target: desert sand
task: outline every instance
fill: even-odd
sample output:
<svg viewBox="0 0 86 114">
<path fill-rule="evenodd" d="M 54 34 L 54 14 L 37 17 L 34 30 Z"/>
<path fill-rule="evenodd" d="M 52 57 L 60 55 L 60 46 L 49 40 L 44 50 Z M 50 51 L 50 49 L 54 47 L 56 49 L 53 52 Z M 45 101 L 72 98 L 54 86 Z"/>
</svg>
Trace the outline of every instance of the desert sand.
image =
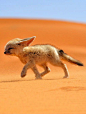
<svg viewBox="0 0 86 114">
<path fill-rule="evenodd" d="M 0 19 L 0 114 L 86 114 L 86 24 L 77 23 L 71 22 L 60 21 L 44 20 L 39 20 L 17 19 Z M 20 77 L 20 73 L 24 65 L 23 65 L 17 57 L 4 55 L 4 47 L 8 41 L 14 38 L 27 38 L 32 36 L 36 36 L 36 38 L 32 44 L 30 45 L 39 44 L 51 44 L 64 50 L 64 52 L 65 52 L 78 60 L 80 60 L 84 65 L 83 67 L 72 64 L 65 61 L 63 62 L 67 64 L 67 65 L 70 75 L 71 76 L 67 79 L 63 79 L 64 74 L 63 70 L 59 67 L 55 67 L 49 64 L 49 66 L 51 70 L 52 71 L 45 76 L 44 76 L 42 80 L 35 80 L 35 78 L 34 73 L 30 70 L 28 70 L 27 76 L 23 78 Z M 44 70 L 39 67 L 38 67 L 40 72 Z"/>
</svg>

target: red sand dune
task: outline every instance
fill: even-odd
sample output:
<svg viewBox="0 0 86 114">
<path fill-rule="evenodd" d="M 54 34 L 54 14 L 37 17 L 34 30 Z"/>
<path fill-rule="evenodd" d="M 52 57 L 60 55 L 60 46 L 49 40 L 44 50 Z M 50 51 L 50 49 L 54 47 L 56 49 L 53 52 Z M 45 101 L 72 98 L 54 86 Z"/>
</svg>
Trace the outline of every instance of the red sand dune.
<svg viewBox="0 0 86 114">
<path fill-rule="evenodd" d="M 46 20 L 35 20 L 15 19 L 0 19 L 0 72 L 0 114 L 86 114 L 86 24 L 82 24 L 69 22 L 56 21 Z M 82 67 L 65 62 L 66 63 L 69 70 L 70 76 L 71 77 L 67 79 L 63 79 L 64 73 L 62 69 L 58 67 L 51 66 L 49 63 L 49 65 L 51 69 L 51 72 L 44 77 L 43 76 L 43 80 L 35 80 L 35 76 L 31 70 L 28 70 L 28 74 L 25 78 L 21 79 L 20 74 L 21 71 L 23 67 L 23 65 L 19 60 L 17 57 L 9 56 L 4 55 L 4 47 L 6 43 L 10 40 L 14 38 L 25 38 L 30 37 L 32 36 L 36 36 L 36 38 L 33 44 L 48 44 L 46 43 L 52 44 L 64 50 L 65 52 L 84 63 L 84 67 Z M 42 71 L 41 67 L 39 70 Z"/>
</svg>

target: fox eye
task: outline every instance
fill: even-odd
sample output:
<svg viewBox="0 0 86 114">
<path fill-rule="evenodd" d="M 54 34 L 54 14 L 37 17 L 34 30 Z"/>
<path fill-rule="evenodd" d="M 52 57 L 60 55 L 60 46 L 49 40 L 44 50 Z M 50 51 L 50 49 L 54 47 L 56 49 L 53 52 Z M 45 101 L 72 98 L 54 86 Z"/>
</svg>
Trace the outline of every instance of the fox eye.
<svg viewBox="0 0 86 114">
<path fill-rule="evenodd" d="M 9 48 L 8 50 L 15 49 L 13 48 Z"/>
<path fill-rule="evenodd" d="M 16 45 L 22 45 L 20 43 Z"/>
</svg>

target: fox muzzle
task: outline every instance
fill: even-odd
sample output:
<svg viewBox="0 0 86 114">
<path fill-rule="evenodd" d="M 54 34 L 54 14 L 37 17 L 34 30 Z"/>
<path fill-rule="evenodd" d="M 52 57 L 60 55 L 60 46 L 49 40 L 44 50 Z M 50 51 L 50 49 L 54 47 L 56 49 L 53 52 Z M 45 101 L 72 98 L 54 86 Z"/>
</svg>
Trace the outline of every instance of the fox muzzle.
<svg viewBox="0 0 86 114">
<path fill-rule="evenodd" d="M 5 51 L 4 54 L 8 55 L 12 54 L 8 51 Z"/>
<path fill-rule="evenodd" d="M 6 54 L 6 51 L 3 53 Z"/>
</svg>

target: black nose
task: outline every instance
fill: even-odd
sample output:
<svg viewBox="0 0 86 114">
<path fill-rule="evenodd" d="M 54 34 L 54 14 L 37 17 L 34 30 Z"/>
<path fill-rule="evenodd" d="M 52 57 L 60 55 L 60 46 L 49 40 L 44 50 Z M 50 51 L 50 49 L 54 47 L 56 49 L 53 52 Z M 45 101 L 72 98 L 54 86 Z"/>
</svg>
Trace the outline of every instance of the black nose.
<svg viewBox="0 0 86 114">
<path fill-rule="evenodd" d="M 3 53 L 6 54 L 6 51 Z"/>
</svg>

